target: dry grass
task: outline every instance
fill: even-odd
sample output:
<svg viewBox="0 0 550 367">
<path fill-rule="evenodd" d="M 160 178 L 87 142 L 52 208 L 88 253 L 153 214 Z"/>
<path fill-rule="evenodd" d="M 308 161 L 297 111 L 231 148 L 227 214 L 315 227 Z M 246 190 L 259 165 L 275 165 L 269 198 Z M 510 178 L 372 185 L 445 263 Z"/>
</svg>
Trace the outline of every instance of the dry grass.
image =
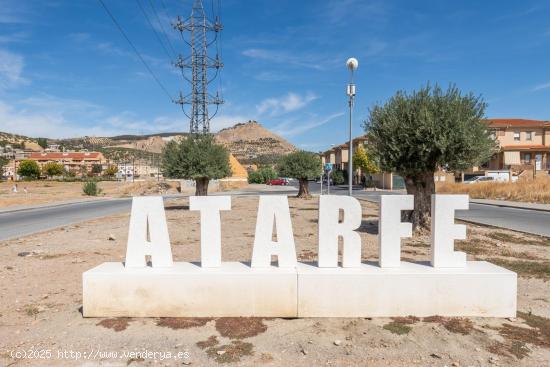
<svg viewBox="0 0 550 367">
<path fill-rule="evenodd" d="M 474 184 L 446 183 L 437 186 L 437 193 L 460 194 L 469 194 L 471 198 L 519 201 L 539 203 L 550 203 L 550 178 L 538 178 L 534 180 L 521 180 L 515 183 L 503 182 L 483 182 Z"/>
</svg>

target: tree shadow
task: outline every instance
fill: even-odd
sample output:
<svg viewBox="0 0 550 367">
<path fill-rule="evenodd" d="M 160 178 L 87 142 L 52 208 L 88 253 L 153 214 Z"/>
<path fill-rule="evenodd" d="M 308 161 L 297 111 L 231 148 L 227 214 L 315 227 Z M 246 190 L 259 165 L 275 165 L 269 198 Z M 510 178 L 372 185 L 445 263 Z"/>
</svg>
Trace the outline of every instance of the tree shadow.
<svg viewBox="0 0 550 367">
<path fill-rule="evenodd" d="M 363 220 L 360 227 L 357 230 L 358 232 L 371 234 L 376 235 L 378 234 L 378 220 Z"/>
<path fill-rule="evenodd" d="M 173 205 L 171 206 L 165 206 L 165 210 L 189 210 L 189 205 Z"/>
</svg>

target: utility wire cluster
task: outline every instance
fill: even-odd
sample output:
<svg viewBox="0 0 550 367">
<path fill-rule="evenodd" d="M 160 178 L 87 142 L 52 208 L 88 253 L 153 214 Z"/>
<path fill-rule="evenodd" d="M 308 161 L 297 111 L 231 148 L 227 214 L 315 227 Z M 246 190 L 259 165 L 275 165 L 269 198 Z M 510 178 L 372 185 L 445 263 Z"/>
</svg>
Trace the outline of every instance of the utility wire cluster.
<svg viewBox="0 0 550 367">
<path fill-rule="evenodd" d="M 223 27 L 220 21 L 221 15 L 221 7 L 220 0 L 211 0 L 212 21 L 206 15 L 202 0 L 193 0 L 191 14 L 188 18 L 177 17 L 176 22 L 171 25 L 179 32 L 183 43 L 191 51 L 183 55 L 177 52 L 165 26 L 168 21 L 168 8 L 164 0 L 135 0 L 138 8 L 152 31 L 157 42 L 169 60 L 180 70 L 182 78 L 191 85 L 190 92 L 185 94 L 181 92 L 176 100 L 158 77 L 134 44 L 104 0 L 98 0 L 101 5 L 118 30 L 158 85 L 171 101 L 180 105 L 184 113 L 190 120 L 190 133 L 208 133 L 210 129 L 210 120 L 217 114 L 219 106 L 223 101 L 222 85 L 220 70 L 223 66 L 221 55 L 221 31 Z M 216 79 L 219 84 L 215 95 L 208 92 L 209 86 Z M 215 106 L 214 112 L 210 115 L 208 109 L 209 104 Z M 211 57 L 208 51 L 215 48 L 215 56 Z M 158 9 L 158 4 L 162 9 L 161 13 Z"/>
</svg>

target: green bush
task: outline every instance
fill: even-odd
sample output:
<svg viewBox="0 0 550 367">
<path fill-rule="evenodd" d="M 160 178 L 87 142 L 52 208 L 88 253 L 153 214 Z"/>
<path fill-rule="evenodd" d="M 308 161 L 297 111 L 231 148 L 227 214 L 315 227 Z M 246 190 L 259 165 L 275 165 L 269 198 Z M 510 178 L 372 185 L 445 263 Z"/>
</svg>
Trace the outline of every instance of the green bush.
<svg viewBox="0 0 550 367">
<path fill-rule="evenodd" d="M 92 180 L 88 181 L 86 181 L 83 185 L 83 191 L 85 195 L 90 196 L 96 196 L 100 194 L 102 190 L 99 187 L 96 181 Z"/>
<path fill-rule="evenodd" d="M 257 171 L 253 171 L 249 173 L 248 178 L 248 183 L 261 184 L 265 183 L 265 181 L 263 181 L 263 176 Z"/>
<path fill-rule="evenodd" d="M 273 168 L 269 166 L 265 167 L 263 167 L 254 172 L 249 173 L 248 182 L 251 183 L 264 184 L 268 182 L 273 179 L 277 179 L 277 174 Z"/>
<path fill-rule="evenodd" d="M 345 180 L 343 171 L 341 170 L 333 170 L 331 173 L 331 178 L 334 185 L 340 185 L 344 184 Z"/>
</svg>

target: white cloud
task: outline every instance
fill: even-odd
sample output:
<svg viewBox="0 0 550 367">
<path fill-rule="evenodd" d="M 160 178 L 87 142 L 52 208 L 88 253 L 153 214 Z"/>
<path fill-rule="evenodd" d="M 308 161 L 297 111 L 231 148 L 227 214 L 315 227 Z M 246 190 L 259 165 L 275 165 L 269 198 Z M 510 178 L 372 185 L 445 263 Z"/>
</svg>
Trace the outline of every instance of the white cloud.
<svg viewBox="0 0 550 367">
<path fill-rule="evenodd" d="M 23 77 L 22 74 L 24 66 L 24 58 L 20 55 L 9 51 L 4 49 L 0 49 L 0 90 L 5 89 L 11 88 L 26 84 L 28 83 L 28 80 Z"/>
<path fill-rule="evenodd" d="M 550 89 L 550 82 L 546 83 L 544 83 L 536 86 L 532 88 L 531 92 L 535 92 L 543 90 Z"/>
<path fill-rule="evenodd" d="M 76 43 L 82 43 L 87 41 L 91 39 L 91 37 L 90 33 L 82 32 L 77 32 L 75 33 L 70 33 L 67 37 L 72 41 Z"/>
<path fill-rule="evenodd" d="M 24 41 L 28 38 L 29 34 L 25 32 L 16 32 L 16 33 L 0 35 L 0 43 L 4 44 L 9 43 L 16 43 Z"/>
<path fill-rule="evenodd" d="M 306 95 L 302 96 L 292 92 L 289 92 L 284 96 L 276 98 L 269 98 L 264 100 L 256 106 L 257 111 L 260 115 L 268 113 L 271 116 L 273 116 L 295 111 L 304 107 L 310 103 L 319 98 L 314 94 L 308 92 Z"/>
<path fill-rule="evenodd" d="M 312 129 L 319 127 L 331 121 L 336 118 L 343 116 L 345 112 L 338 112 L 340 113 L 335 113 L 325 118 L 320 120 L 316 119 L 302 124 L 289 123 L 287 122 L 280 124 L 274 128 L 274 131 L 282 136 L 289 137 L 301 134 Z M 293 126 L 289 128 L 288 126 Z"/>
<path fill-rule="evenodd" d="M 320 57 L 317 55 L 299 55 L 295 53 L 292 54 L 285 51 L 270 50 L 266 49 L 252 48 L 242 51 L 243 55 L 257 60 L 261 60 L 288 65 L 308 68 L 318 70 L 322 70 L 326 68 L 325 63 L 319 61 Z"/>
<path fill-rule="evenodd" d="M 125 134 L 145 134 L 161 132 L 179 132 L 188 130 L 187 119 L 180 113 L 176 117 L 166 116 L 160 116 L 150 119 L 138 117 L 134 113 L 126 111 L 113 115 L 108 114 L 103 107 L 86 101 L 73 99 L 65 99 L 52 96 L 39 96 L 29 98 L 12 103 L 0 100 L 0 131 L 36 137 L 66 138 L 84 136 L 109 136 Z"/>
</svg>

